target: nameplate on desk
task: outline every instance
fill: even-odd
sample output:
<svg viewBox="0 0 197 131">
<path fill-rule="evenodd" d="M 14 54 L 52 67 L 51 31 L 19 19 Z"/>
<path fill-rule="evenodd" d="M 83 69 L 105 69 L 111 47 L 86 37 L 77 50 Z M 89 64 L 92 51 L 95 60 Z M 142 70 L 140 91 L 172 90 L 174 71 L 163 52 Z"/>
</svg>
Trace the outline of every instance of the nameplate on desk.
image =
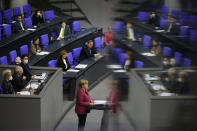
<svg viewBox="0 0 197 131">
<path fill-rule="evenodd" d="M 50 54 L 50 52 L 44 51 L 41 52 L 36 54 L 37 55 L 46 55 Z"/>
<path fill-rule="evenodd" d="M 66 71 L 68 72 L 79 72 L 80 70 L 73 69 L 69 69 L 69 70 Z"/>
<path fill-rule="evenodd" d="M 28 91 L 20 91 L 22 92 L 17 92 L 17 94 L 24 95 L 30 95 L 30 92 Z"/>
<path fill-rule="evenodd" d="M 87 64 L 79 64 L 74 68 L 79 69 L 83 69 L 87 67 Z"/>
<path fill-rule="evenodd" d="M 113 72 L 118 73 L 125 73 L 127 71 L 122 69 L 120 70 L 113 70 Z"/>
<path fill-rule="evenodd" d="M 148 52 L 146 53 L 142 53 L 142 55 L 147 56 L 156 56 L 156 55 Z"/>
<path fill-rule="evenodd" d="M 112 69 L 121 69 L 123 68 L 119 65 L 107 65 L 107 68 Z"/>
</svg>

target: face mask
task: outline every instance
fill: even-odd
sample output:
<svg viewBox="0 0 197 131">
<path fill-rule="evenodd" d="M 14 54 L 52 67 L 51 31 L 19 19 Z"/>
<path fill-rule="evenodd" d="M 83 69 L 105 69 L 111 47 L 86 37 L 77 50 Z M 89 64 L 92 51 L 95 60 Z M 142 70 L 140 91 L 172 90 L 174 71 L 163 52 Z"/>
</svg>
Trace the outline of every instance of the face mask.
<svg viewBox="0 0 197 131">
<path fill-rule="evenodd" d="M 27 64 L 28 62 L 28 60 L 24 60 L 24 64 Z"/>
<path fill-rule="evenodd" d="M 40 13 L 37 13 L 37 15 L 40 15 Z"/>
<path fill-rule="evenodd" d="M 152 14 L 152 17 L 155 17 L 155 14 Z"/>
<path fill-rule="evenodd" d="M 12 75 L 9 79 L 11 81 L 13 79 Z"/>
<path fill-rule="evenodd" d="M 168 65 L 168 62 L 167 61 L 163 61 L 164 66 L 165 65 Z"/>
</svg>

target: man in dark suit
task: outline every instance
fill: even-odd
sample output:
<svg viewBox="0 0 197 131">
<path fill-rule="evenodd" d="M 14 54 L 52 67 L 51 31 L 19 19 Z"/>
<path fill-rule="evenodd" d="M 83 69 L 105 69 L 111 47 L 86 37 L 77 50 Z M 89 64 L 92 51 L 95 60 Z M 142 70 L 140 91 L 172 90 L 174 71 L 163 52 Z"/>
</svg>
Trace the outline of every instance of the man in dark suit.
<svg viewBox="0 0 197 131">
<path fill-rule="evenodd" d="M 21 58 L 22 61 L 20 65 L 23 69 L 23 76 L 25 76 L 27 81 L 29 82 L 33 76 L 31 73 L 31 71 L 28 65 L 28 56 L 27 55 L 23 55 Z"/>
<path fill-rule="evenodd" d="M 22 75 L 23 73 L 23 68 L 19 66 L 16 66 L 15 71 L 15 73 L 13 75 L 12 84 L 14 87 L 15 92 L 18 92 L 25 88 L 27 83 L 26 78 L 26 77 Z"/>
<path fill-rule="evenodd" d="M 166 32 L 169 34 L 173 35 L 177 35 L 179 31 L 179 28 L 177 24 L 176 25 L 175 20 L 172 16 L 169 21 L 170 21 L 167 28 Z"/>
<path fill-rule="evenodd" d="M 158 27 L 159 21 L 158 20 L 158 16 L 156 12 L 154 11 L 153 10 L 149 16 L 149 22 L 148 20 L 149 24 L 150 24 L 156 27 Z"/>
<path fill-rule="evenodd" d="M 18 15 L 17 20 L 14 24 L 14 28 L 15 32 L 21 32 L 26 30 L 27 29 L 26 26 L 25 22 L 22 21 L 22 16 L 20 15 Z"/>
<path fill-rule="evenodd" d="M 44 23 L 44 20 L 42 12 L 40 10 L 36 10 L 36 11 L 33 16 L 32 22 L 34 26 L 38 26 L 39 24 Z"/>
<path fill-rule="evenodd" d="M 70 37 L 71 33 L 69 25 L 67 25 L 65 21 L 62 21 L 61 23 L 61 27 L 59 27 L 58 31 L 57 29 L 58 33 L 57 31 L 58 36 L 57 40 L 62 40 L 62 39 Z"/>
<path fill-rule="evenodd" d="M 100 53 L 96 53 L 95 49 L 93 47 L 93 41 L 91 40 L 89 40 L 87 45 L 84 45 L 80 54 L 80 59 L 79 57 L 80 61 L 81 61 L 87 58 L 98 56 L 100 56 Z"/>
</svg>

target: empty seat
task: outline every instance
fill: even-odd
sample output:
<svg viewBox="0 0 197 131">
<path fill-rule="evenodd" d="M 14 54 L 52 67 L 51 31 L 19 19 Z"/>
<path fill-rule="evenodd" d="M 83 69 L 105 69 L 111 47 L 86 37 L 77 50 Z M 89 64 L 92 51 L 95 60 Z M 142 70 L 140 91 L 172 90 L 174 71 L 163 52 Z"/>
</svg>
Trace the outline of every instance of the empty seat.
<svg viewBox="0 0 197 131">
<path fill-rule="evenodd" d="M 13 9 L 13 15 L 15 22 L 17 19 L 18 14 L 19 15 L 23 15 L 21 14 L 21 10 L 20 7 L 16 7 L 14 8 Z"/>
<path fill-rule="evenodd" d="M 189 39 L 190 43 L 197 43 L 197 30 L 195 29 L 191 29 L 189 35 Z"/>
<path fill-rule="evenodd" d="M 120 53 L 123 53 L 123 49 L 119 48 L 113 48 L 112 54 L 115 60 L 118 60 L 118 57 Z"/>
<path fill-rule="evenodd" d="M 12 33 L 11 26 L 10 24 L 5 24 L 7 25 L 3 25 L 3 33 L 4 37 L 5 37 L 9 38 L 7 37 L 11 36 Z"/>
<path fill-rule="evenodd" d="M 169 7 L 167 6 L 162 6 L 160 12 L 161 12 L 161 16 L 168 16 L 169 12 Z"/>
<path fill-rule="evenodd" d="M 113 29 L 115 33 L 119 33 L 122 32 L 124 27 L 124 23 L 120 21 L 116 21 L 115 23 L 114 21 Z"/>
<path fill-rule="evenodd" d="M 164 45 L 163 50 L 163 56 L 168 57 L 170 57 L 172 52 L 172 49 L 169 47 L 165 47 Z"/>
<path fill-rule="evenodd" d="M 189 25 L 189 17 L 187 12 L 181 12 L 180 21 L 181 25 Z"/>
<path fill-rule="evenodd" d="M 57 67 L 57 60 L 50 60 L 48 63 L 48 67 Z"/>
<path fill-rule="evenodd" d="M 28 55 L 28 45 L 24 45 L 20 47 L 20 56 L 24 55 Z"/>
<path fill-rule="evenodd" d="M 25 22 L 27 28 L 32 28 L 32 21 L 31 17 L 27 17 L 29 18 L 24 18 L 24 22 Z"/>
<path fill-rule="evenodd" d="M 3 89 L 0 84 L 0 94 L 3 94 Z"/>
<path fill-rule="evenodd" d="M 40 42 L 42 43 L 40 43 L 43 48 L 47 48 L 49 43 L 49 41 L 48 34 L 45 34 L 40 37 Z"/>
<path fill-rule="evenodd" d="M 168 19 L 165 19 L 161 18 L 160 21 L 160 28 L 165 30 L 166 28 L 167 30 L 167 26 L 169 22 Z"/>
<path fill-rule="evenodd" d="M 70 53 L 67 53 L 67 57 L 68 61 L 70 64 L 71 68 L 75 68 L 75 66 L 73 62 L 73 57 L 72 52 L 68 52 Z"/>
<path fill-rule="evenodd" d="M 94 39 L 94 47 L 95 47 L 97 52 L 101 51 L 102 44 L 102 40 L 101 37 L 98 37 Z"/>
<path fill-rule="evenodd" d="M 76 34 L 80 32 L 81 30 L 81 28 L 80 21 L 76 21 L 72 23 L 73 29 L 74 34 Z"/>
<path fill-rule="evenodd" d="M 175 52 L 174 56 L 175 62 L 176 60 L 176 65 L 180 65 L 181 64 L 182 54 L 179 52 Z"/>
<path fill-rule="evenodd" d="M 29 4 L 25 4 L 27 5 L 23 5 L 23 9 L 24 17 L 26 18 L 31 17 L 31 5 Z"/>
<path fill-rule="evenodd" d="M 180 30 L 179 36 L 184 38 L 188 36 L 188 32 L 189 28 L 188 26 L 182 26 L 181 25 Z"/>
<path fill-rule="evenodd" d="M 171 12 L 171 17 L 178 19 L 180 18 L 180 14 L 181 12 L 180 11 L 176 9 L 172 9 Z"/>
<path fill-rule="evenodd" d="M 152 38 L 150 36 L 146 35 L 144 35 L 143 42 L 143 48 L 148 49 L 149 49 L 150 45 L 151 47 L 151 42 Z"/>
<path fill-rule="evenodd" d="M 15 65 L 13 64 L 15 64 L 15 59 L 16 61 L 17 54 L 16 50 L 13 50 L 9 52 L 9 57 L 11 64 Z"/>
<path fill-rule="evenodd" d="M 76 66 L 79 62 L 79 59 L 82 48 L 83 47 L 78 47 L 80 48 L 74 48 L 72 51 L 73 55 L 74 63 Z"/>
<path fill-rule="evenodd" d="M 137 60 L 135 60 L 134 63 L 134 67 L 137 68 L 144 68 L 144 62 Z"/>
<path fill-rule="evenodd" d="M 0 64 L 3 65 L 8 65 L 7 56 L 4 56 L 0 57 Z"/>
<path fill-rule="evenodd" d="M 4 22 L 8 24 L 12 23 L 12 16 L 11 9 L 8 9 L 3 11 L 4 17 Z"/>
<path fill-rule="evenodd" d="M 126 59 L 126 54 L 125 53 L 121 53 L 120 55 L 119 53 L 119 57 L 118 64 L 124 67 L 124 66 Z"/>
<path fill-rule="evenodd" d="M 149 16 L 148 12 L 139 11 L 138 14 L 138 21 L 142 22 L 146 22 L 148 20 Z"/>
<path fill-rule="evenodd" d="M 195 15 L 190 15 L 189 18 L 189 26 L 194 27 L 196 24 L 197 26 L 197 16 Z"/>
<path fill-rule="evenodd" d="M 192 60 L 188 58 L 184 58 L 183 61 L 182 66 L 185 67 L 190 67 L 191 65 Z"/>
<path fill-rule="evenodd" d="M 55 18 L 54 13 L 54 11 L 52 10 L 47 10 L 49 11 L 45 11 L 44 14 L 45 21 L 50 21 L 54 19 Z"/>
</svg>

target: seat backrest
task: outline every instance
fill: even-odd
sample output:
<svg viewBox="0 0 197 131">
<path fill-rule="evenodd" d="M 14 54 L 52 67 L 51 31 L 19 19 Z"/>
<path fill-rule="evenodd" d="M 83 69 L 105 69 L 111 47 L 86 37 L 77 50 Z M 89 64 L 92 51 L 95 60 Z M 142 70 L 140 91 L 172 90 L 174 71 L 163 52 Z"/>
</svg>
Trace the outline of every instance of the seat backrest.
<svg viewBox="0 0 197 131">
<path fill-rule="evenodd" d="M 2 12 L 0 12 L 0 24 L 3 24 L 3 21 Z"/>
<path fill-rule="evenodd" d="M 191 65 L 192 60 L 188 58 L 184 58 L 183 61 L 182 66 L 185 67 L 190 67 Z"/>
<path fill-rule="evenodd" d="M 67 57 L 70 64 L 71 65 L 73 65 L 73 57 L 72 52 L 68 52 L 70 53 L 67 53 Z"/>
<path fill-rule="evenodd" d="M 176 60 L 176 65 L 180 65 L 182 57 L 182 54 L 179 52 L 175 52 L 174 56 L 175 62 Z"/>
<path fill-rule="evenodd" d="M 180 11 L 176 9 L 172 9 L 171 12 L 171 17 L 178 19 L 180 18 L 180 14 L 181 12 Z"/>
<path fill-rule="evenodd" d="M 120 53 L 123 53 L 123 49 L 119 48 L 113 48 L 112 54 L 115 59 L 117 60 Z"/>
<path fill-rule="evenodd" d="M 49 61 L 48 62 L 48 67 L 57 67 L 57 60 L 51 60 Z"/>
<path fill-rule="evenodd" d="M 13 12 L 14 20 L 17 20 L 17 16 L 20 15 L 21 15 L 21 11 L 20 7 L 15 7 L 14 9 L 13 7 Z"/>
<path fill-rule="evenodd" d="M 144 68 L 144 62 L 137 60 L 135 60 L 134 63 L 134 67 L 137 68 Z"/>
<path fill-rule="evenodd" d="M 197 16 L 195 15 L 190 15 L 189 18 L 189 26 L 193 27 L 193 26 L 197 25 Z"/>
<path fill-rule="evenodd" d="M 15 65 L 13 64 L 15 64 L 15 59 L 16 61 L 17 54 L 16 50 L 13 50 L 9 52 L 9 57 L 11 64 Z"/>
<path fill-rule="evenodd" d="M 0 94 L 3 94 L 3 89 L 0 84 Z"/>
<path fill-rule="evenodd" d="M 7 37 L 11 36 L 12 33 L 11 26 L 10 24 L 5 24 L 7 25 L 3 25 L 3 32 L 5 37 Z"/>
<path fill-rule="evenodd" d="M 138 14 L 138 21 L 142 22 L 146 22 L 147 21 L 149 16 L 148 12 L 139 11 Z"/>
<path fill-rule="evenodd" d="M 27 28 L 31 28 L 32 26 L 32 21 L 31 17 L 27 17 L 29 18 L 24 18 L 25 23 Z"/>
<path fill-rule="evenodd" d="M 80 48 L 76 48 L 72 49 L 73 56 L 74 60 L 79 58 L 82 48 L 83 47 L 78 47 Z"/>
<path fill-rule="evenodd" d="M 0 64 L 3 65 L 8 65 L 7 56 L 4 56 L 0 57 Z"/>
<path fill-rule="evenodd" d="M 115 23 L 114 21 L 113 28 L 113 29 L 115 33 L 119 33 L 123 31 L 124 25 L 125 24 L 121 21 L 116 21 Z"/>
<path fill-rule="evenodd" d="M 11 9 L 6 9 L 8 10 L 4 10 L 3 12 L 4 16 L 3 14 L 5 21 L 5 23 L 9 24 L 9 22 L 10 24 L 12 20 L 12 16 Z"/>
<path fill-rule="evenodd" d="M 43 34 L 45 35 L 40 36 L 40 42 L 42 43 L 40 43 L 43 48 L 47 48 L 49 43 L 49 39 L 48 34 Z"/>
<path fill-rule="evenodd" d="M 31 16 L 31 5 L 29 4 L 25 4 L 27 5 L 23 5 L 23 7 L 24 17 L 27 18 Z"/>
<path fill-rule="evenodd" d="M 189 39 L 190 43 L 196 43 L 197 41 L 197 30 L 195 29 L 191 29 L 189 35 Z"/>
<path fill-rule="evenodd" d="M 44 12 L 44 17 L 46 21 L 50 21 L 54 19 L 55 18 L 54 11 L 53 10 L 49 10 Z"/>
<path fill-rule="evenodd" d="M 188 36 L 188 32 L 189 28 L 188 26 L 182 26 L 181 25 L 180 30 L 179 36 L 182 37 L 187 37 Z"/>
<path fill-rule="evenodd" d="M 75 21 L 71 24 L 73 25 L 73 30 L 75 34 L 79 33 L 81 30 L 81 28 L 80 21 Z"/>
<path fill-rule="evenodd" d="M 160 28 L 163 29 L 167 29 L 167 26 L 169 22 L 168 19 L 166 19 L 160 18 Z"/>
<path fill-rule="evenodd" d="M 163 56 L 168 57 L 170 57 L 172 52 L 172 49 L 169 47 L 164 46 L 163 49 Z"/>
<path fill-rule="evenodd" d="M 101 37 L 98 37 L 94 39 L 94 46 L 97 50 L 98 53 L 101 49 L 102 45 L 102 41 Z"/>
<path fill-rule="evenodd" d="M 152 38 L 150 36 L 146 35 L 144 35 L 143 42 L 143 48 L 149 49 L 150 45 L 151 47 L 151 42 Z"/>
<path fill-rule="evenodd" d="M 119 57 L 118 64 L 119 64 L 123 66 L 124 66 L 126 59 L 126 54 L 125 53 L 121 53 L 120 55 L 119 53 Z"/>
<path fill-rule="evenodd" d="M 20 47 L 20 53 L 21 57 L 23 55 L 28 55 L 28 45 L 24 45 Z"/>
<path fill-rule="evenodd" d="M 187 12 L 181 12 L 180 21 L 181 25 L 189 25 L 189 16 Z"/>
<path fill-rule="evenodd" d="M 167 16 L 169 13 L 169 7 L 167 6 L 162 6 L 160 12 L 161 12 L 161 16 Z"/>
</svg>

